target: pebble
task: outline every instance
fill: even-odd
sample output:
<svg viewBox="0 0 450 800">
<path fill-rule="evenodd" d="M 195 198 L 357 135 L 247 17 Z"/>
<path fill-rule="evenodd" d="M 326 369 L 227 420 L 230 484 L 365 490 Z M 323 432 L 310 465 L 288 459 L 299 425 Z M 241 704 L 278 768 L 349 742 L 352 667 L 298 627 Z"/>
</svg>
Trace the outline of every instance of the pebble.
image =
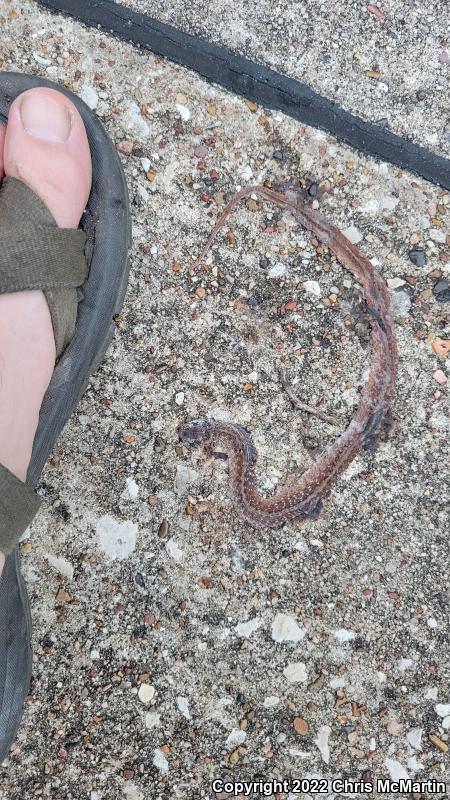
<svg viewBox="0 0 450 800">
<path fill-rule="evenodd" d="M 153 699 L 155 695 L 155 691 L 156 691 L 154 686 L 150 684 L 142 683 L 139 688 L 138 693 L 139 700 L 145 705 L 149 705 Z"/>
<path fill-rule="evenodd" d="M 156 712 L 152 711 L 153 712 L 147 712 L 145 716 L 145 725 L 147 729 L 151 729 L 160 726 L 160 714 Z"/>
<path fill-rule="evenodd" d="M 433 377 L 436 382 L 441 385 L 444 385 L 447 381 L 448 379 L 446 375 L 441 369 L 437 370 L 433 373 Z"/>
<path fill-rule="evenodd" d="M 282 613 L 278 613 L 273 622 L 271 632 L 273 640 L 280 643 L 288 641 L 297 642 L 302 640 L 305 635 L 305 631 L 300 628 L 293 616 Z"/>
<path fill-rule="evenodd" d="M 242 179 L 248 181 L 253 177 L 253 172 L 249 164 L 244 166 L 239 169 L 239 174 Z"/>
<path fill-rule="evenodd" d="M 96 532 L 100 548 L 106 556 L 113 560 L 125 560 L 135 550 L 138 530 L 138 525 L 129 520 L 120 522 L 108 514 L 98 519 L 96 526 Z"/>
<path fill-rule="evenodd" d="M 139 487 L 135 480 L 131 477 L 127 477 L 126 482 L 126 488 L 130 497 L 130 499 L 135 500 L 138 498 L 139 492 Z"/>
<path fill-rule="evenodd" d="M 168 762 L 164 754 L 161 750 L 157 749 L 154 752 L 153 765 L 162 772 L 167 772 L 169 768 Z"/>
<path fill-rule="evenodd" d="M 175 402 L 178 406 L 182 406 L 184 402 L 185 396 L 184 392 L 177 392 L 175 396 Z"/>
<path fill-rule="evenodd" d="M 51 60 L 45 57 L 44 57 L 37 53 L 33 53 L 33 56 L 36 62 L 42 66 L 50 66 L 51 64 Z"/>
<path fill-rule="evenodd" d="M 73 579 L 74 569 L 71 563 L 62 557 L 55 556 L 52 554 L 46 554 L 46 558 L 49 563 L 58 573 L 67 578 L 71 580 Z"/>
<path fill-rule="evenodd" d="M 176 108 L 180 116 L 183 121 L 188 121 L 190 118 L 191 114 L 189 109 L 184 105 L 178 104 L 177 103 Z"/>
<path fill-rule="evenodd" d="M 408 252 L 408 256 L 410 260 L 415 266 L 420 267 L 425 266 L 426 262 L 426 257 L 425 252 L 421 249 L 413 249 Z"/>
<path fill-rule="evenodd" d="M 99 100 L 98 95 L 96 91 L 92 86 L 88 85 L 84 85 L 80 92 L 81 99 L 88 105 L 91 110 L 93 110 L 97 107 Z"/>
<path fill-rule="evenodd" d="M 389 720 L 389 721 L 387 725 L 387 730 L 390 735 L 398 736 L 401 733 L 402 729 L 402 725 L 400 724 L 395 720 Z"/>
<path fill-rule="evenodd" d="M 189 705 L 188 698 L 179 695 L 176 699 L 178 709 L 181 713 L 187 720 L 191 720 L 191 715 L 189 709 Z"/>
<path fill-rule="evenodd" d="M 329 764 L 330 755 L 329 742 L 329 736 L 331 732 L 330 726 L 324 724 L 319 730 L 315 742 L 321 754 L 323 761 L 327 764 Z"/>
<path fill-rule="evenodd" d="M 308 734 L 309 730 L 309 723 L 304 719 L 298 716 L 296 716 L 293 721 L 293 727 L 297 733 L 304 736 Z"/>
<path fill-rule="evenodd" d="M 184 495 L 191 484 L 196 482 L 199 476 L 198 472 L 183 463 L 177 465 L 174 483 L 174 487 L 179 497 L 180 496 Z"/>
<path fill-rule="evenodd" d="M 388 770 L 390 778 L 396 781 L 402 779 L 408 779 L 409 775 L 407 771 L 399 761 L 389 758 L 385 758 L 385 765 Z"/>
<path fill-rule="evenodd" d="M 442 339 L 437 336 L 431 347 L 435 353 L 440 356 L 444 356 L 450 353 L 450 339 Z"/>
<path fill-rule="evenodd" d="M 308 294 L 317 298 L 320 298 L 321 294 L 321 288 L 318 282 L 313 280 L 308 280 L 303 283 L 303 288 Z"/>
<path fill-rule="evenodd" d="M 244 638 L 249 638 L 261 625 L 261 618 L 256 617 L 248 621 L 237 625 L 236 625 L 234 629 L 237 635 Z"/>
<path fill-rule="evenodd" d="M 446 704 L 436 704 L 435 706 L 435 710 L 438 715 L 442 717 L 446 717 L 446 716 L 450 715 L 450 703 Z"/>
<path fill-rule="evenodd" d="M 343 234 L 354 244 L 359 243 L 363 238 L 362 234 L 353 224 L 343 231 Z"/>
<path fill-rule="evenodd" d="M 242 744 L 246 738 L 246 732 L 238 728 L 232 729 L 227 738 L 225 743 L 228 750 L 231 751 Z"/>
<path fill-rule="evenodd" d="M 395 291 L 392 296 L 392 304 L 395 315 L 404 315 L 408 314 L 411 307 L 411 299 L 409 295 L 406 291 Z"/>
<path fill-rule="evenodd" d="M 407 740 L 410 745 L 416 750 L 421 751 L 422 749 L 422 744 L 421 739 L 422 741 L 423 730 L 417 727 L 409 730 L 406 735 Z"/>
<path fill-rule="evenodd" d="M 166 551 L 170 557 L 174 559 L 178 563 L 182 561 L 184 557 L 184 551 L 180 549 L 174 537 L 173 537 L 166 542 Z"/>
<path fill-rule="evenodd" d="M 435 298 L 440 302 L 448 302 L 450 299 L 450 282 L 446 279 L 440 279 L 434 284 L 432 291 Z"/>
<path fill-rule="evenodd" d="M 269 269 L 268 274 L 269 278 L 278 278 L 283 276 L 286 272 L 286 265 L 281 262 L 278 262 Z"/>
<path fill-rule="evenodd" d="M 387 284 L 390 289 L 395 289 L 400 288 L 400 287 L 405 285 L 405 281 L 400 278 L 396 277 L 391 279 L 387 279 Z"/>
<path fill-rule="evenodd" d="M 141 115 L 139 107 L 133 99 L 129 104 L 129 105 L 124 114 L 123 121 L 126 130 L 130 131 L 140 138 L 144 139 L 150 134 L 150 129 L 147 123 Z"/>
<path fill-rule="evenodd" d="M 302 662 L 294 662 L 287 665 L 287 666 L 283 671 L 284 676 L 290 683 L 305 682 L 307 681 L 307 673 L 305 664 Z"/>
<path fill-rule="evenodd" d="M 350 641 L 356 638 L 356 632 L 342 628 L 334 631 L 334 637 L 339 641 L 343 643 Z"/>
<path fill-rule="evenodd" d="M 431 240 L 437 243 L 445 243 L 446 239 L 446 234 L 444 230 L 440 228 L 434 228 L 429 231 L 429 236 Z"/>
<path fill-rule="evenodd" d="M 271 696 L 268 696 L 264 699 L 263 704 L 265 708 L 271 708 L 275 707 L 279 704 L 280 700 L 279 696 L 273 695 L 269 695 Z"/>
</svg>

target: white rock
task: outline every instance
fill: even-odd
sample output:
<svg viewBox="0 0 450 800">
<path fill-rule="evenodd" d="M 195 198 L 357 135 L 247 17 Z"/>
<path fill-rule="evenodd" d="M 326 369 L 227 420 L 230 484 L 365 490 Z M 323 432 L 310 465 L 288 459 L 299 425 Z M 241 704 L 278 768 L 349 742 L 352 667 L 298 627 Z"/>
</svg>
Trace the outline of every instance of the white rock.
<svg viewBox="0 0 450 800">
<path fill-rule="evenodd" d="M 263 704 L 265 708 L 270 708 L 274 707 L 278 705 L 280 701 L 279 697 L 275 695 L 271 695 L 269 696 L 268 696 L 264 699 Z"/>
<path fill-rule="evenodd" d="M 80 92 L 81 99 L 93 110 L 97 107 L 99 99 L 97 92 L 92 86 L 88 85 L 84 85 Z"/>
<path fill-rule="evenodd" d="M 151 729 L 160 726 L 160 714 L 152 711 L 153 712 L 147 712 L 145 716 L 145 725 L 147 729 Z"/>
<path fill-rule="evenodd" d="M 321 288 L 318 282 L 314 280 L 308 280 L 303 283 L 304 290 L 310 295 L 317 298 L 321 298 Z"/>
<path fill-rule="evenodd" d="M 319 730 L 315 742 L 322 756 L 323 761 L 327 764 L 329 764 L 330 753 L 329 746 L 329 736 L 331 732 L 330 726 L 324 724 Z"/>
<path fill-rule="evenodd" d="M 334 631 L 334 637 L 339 641 L 343 643 L 350 641 L 356 638 L 356 632 L 342 628 Z"/>
<path fill-rule="evenodd" d="M 176 108 L 179 114 L 183 121 L 188 121 L 190 118 L 191 114 L 189 109 L 185 106 L 180 104 L 176 104 Z"/>
<path fill-rule="evenodd" d="M 245 165 L 239 169 L 239 173 L 242 179 L 248 181 L 253 177 L 253 172 L 250 166 L 251 165 Z"/>
<path fill-rule="evenodd" d="M 100 548 L 110 560 L 124 560 L 135 550 L 138 530 L 138 525 L 129 520 L 122 522 L 118 521 L 110 515 L 106 515 L 98 519 L 96 526 L 96 532 Z"/>
<path fill-rule="evenodd" d="M 442 721 L 442 726 L 445 730 L 449 730 L 450 728 L 450 715 L 445 717 L 444 717 Z"/>
<path fill-rule="evenodd" d="M 189 467 L 185 464 L 178 464 L 175 477 L 174 486 L 179 497 L 185 494 L 189 486 L 198 479 L 198 472 Z"/>
<path fill-rule="evenodd" d="M 164 754 L 161 750 L 157 749 L 154 752 L 153 765 L 158 768 L 162 772 L 167 772 L 169 768 L 168 762 Z"/>
<path fill-rule="evenodd" d="M 400 288 L 400 287 L 405 285 L 405 281 L 403 279 L 396 277 L 392 278 L 390 278 L 386 281 L 389 288 L 391 289 L 395 289 Z"/>
<path fill-rule="evenodd" d="M 287 666 L 283 671 L 285 678 L 291 683 L 303 683 L 307 681 L 307 672 L 305 664 L 302 662 L 294 662 L 287 665 Z"/>
<path fill-rule="evenodd" d="M 153 685 L 142 683 L 139 688 L 138 693 L 139 700 L 146 705 L 150 704 L 155 695 L 155 688 Z"/>
<path fill-rule="evenodd" d="M 303 639 L 305 635 L 305 631 L 300 628 L 293 616 L 282 613 L 278 613 L 273 621 L 271 631 L 273 640 L 280 643 L 287 641 L 297 642 Z"/>
<path fill-rule="evenodd" d="M 64 558 L 56 556 L 52 554 L 46 554 L 46 559 L 50 564 L 57 572 L 71 580 L 73 579 L 74 570 L 72 564 Z"/>
<path fill-rule="evenodd" d="M 33 56 L 36 62 L 40 64 L 42 66 L 50 66 L 51 64 L 51 60 L 45 57 L 44 57 L 37 53 L 33 53 Z"/>
<path fill-rule="evenodd" d="M 445 243 L 446 239 L 446 233 L 444 229 L 440 228 L 432 228 L 429 233 L 429 235 L 432 241 L 439 243 Z"/>
<path fill-rule="evenodd" d="M 248 374 L 248 380 L 253 383 L 255 383 L 256 382 L 258 378 L 258 374 L 256 371 L 252 371 L 252 372 Z"/>
<path fill-rule="evenodd" d="M 281 262 L 277 262 L 269 269 L 268 274 L 269 278 L 273 279 L 274 278 L 278 278 L 283 276 L 286 272 L 286 265 Z"/>
<path fill-rule="evenodd" d="M 184 392 L 177 392 L 175 396 L 175 402 L 178 406 L 182 406 L 184 402 L 185 396 Z"/>
<path fill-rule="evenodd" d="M 92 649 L 90 653 L 91 660 L 99 660 L 100 658 L 100 654 L 99 650 L 95 649 Z"/>
<path fill-rule="evenodd" d="M 128 492 L 130 499 L 134 501 L 138 498 L 139 493 L 139 489 L 138 485 L 135 480 L 131 477 L 126 477 L 126 488 Z"/>
<path fill-rule="evenodd" d="M 144 800 L 144 795 L 137 788 L 134 783 L 127 782 L 124 787 L 124 800 Z"/>
<path fill-rule="evenodd" d="M 353 243 L 355 244 L 361 241 L 363 237 L 362 233 L 353 225 L 352 225 L 343 231 L 344 235 Z"/>
<path fill-rule="evenodd" d="M 408 658 L 402 658 L 397 661 L 397 667 L 400 672 L 403 672 L 413 666 L 414 663 L 412 659 Z"/>
<path fill-rule="evenodd" d="M 147 123 L 141 115 L 139 107 L 136 102 L 132 100 L 129 104 L 128 109 L 124 112 L 123 121 L 126 129 L 141 138 L 145 139 L 150 134 L 150 129 Z"/>
<path fill-rule="evenodd" d="M 412 755 L 414 756 L 409 757 L 407 763 L 408 770 L 415 772 L 424 769 L 424 765 L 422 763 L 418 761 L 416 755 Z"/>
<path fill-rule="evenodd" d="M 425 695 L 425 699 L 434 700 L 436 700 L 438 692 L 437 687 L 428 687 L 426 690 Z"/>
<path fill-rule="evenodd" d="M 408 773 L 399 761 L 389 758 L 385 758 L 385 765 L 389 772 L 390 778 L 393 780 L 408 779 L 409 777 Z"/>
<path fill-rule="evenodd" d="M 430 629 L 434 629 L 437 627 L 437 623 L 438 624 L 436 619 L 431 617 L 427 619 L 427 625 Z"/>
<path fill-rule="evenodd" d="M 421 740 L 422 740 L 423 730 L 417 727 L 409 730 L 406 735 L 407 740 L 410 745 L 415 749 L 421 751 L 422 747 Z"/>
<path fill-rule="evenodd" d="M 188 698 L 179 695 L 176 699 L 177 705 L 179 710 L 184 717 L 189 720 L 191 719 L 189 708 L 189 703 Z"/>
<path fill-rule="evenodd" d="M 171 537 L 173 538 L 168 539 L 166 543 L 166 551 L 170 557 L 174 559 L 175 561 L 179 563 L 183 560 L 184 556 L 184 551 L 180 549 L 176 541 L 175 537 Z"/>
<path fill-rule="evenodd" d="M 229 734 L 226 740 L 226 746 L 228 750 L 233 750 L 244 742 L 246 738 L 246 732 L 238 728 L 233 728 Z"/>
<path fill-rule="evenodd" d="M 405 291 L 394 291 L 391 297 L 394 314 L 399 315 L 404 315 L 408 314 L 411 307 L 411 300 L 409 294 Z"/>
<path fill-rule="evenodd" d="M 151 161 L 147 157 L 143 157 L 142 159 L 141 157 L 141 164 L 144 171 L 145 172 L 147 173 L 149 170 L 151 165 Z"/>
<path fill-rule="evenodd" d="M 329 684 L 330 688 L 337 689 L 346 687 L 348 682 L 348 678 L 346 678 L 344 674 L 343 676 L 336 676 L 330 679 Z"/>
<path fill-rule="evenodd" d="M 442 717 L 446 717 L 446 716 L 450 715 L 450 704 L 438 704 L 436 705 L 435 706 L 435 710 L 438 715 Z"/>
<path fill-rule="evenodd" d="M 261 618 L 255 617 L 245 622 L 237 624 L 234 629 L 237 635 L 244 638 L 249 638 L 261 625 Z"/>
</svg>

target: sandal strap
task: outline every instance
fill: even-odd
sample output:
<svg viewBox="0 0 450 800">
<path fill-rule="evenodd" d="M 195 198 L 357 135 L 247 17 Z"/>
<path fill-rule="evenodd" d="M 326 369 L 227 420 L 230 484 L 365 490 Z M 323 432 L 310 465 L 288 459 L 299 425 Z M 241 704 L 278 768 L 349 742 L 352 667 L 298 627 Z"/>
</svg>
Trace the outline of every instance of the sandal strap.
<svg viewBox="0 0 450 800">
<path fill-rule="evenodd" d="M 40 507 L 42 500 L 39 495 L 6 468 L 0 464 L 0 551 L 7 555 L 12 551 L 26 529 L 31 523 Z"/>
<path fill-rule="evenodd" d="M 84 253 L 86 238 L 84 231 L 77 229 L 59 228 L 50 212 L 36 194 L 21 181 L 8 176 L 4 179 L 0 189 L 0 293 L 14 292 L 32 289 L 48 290 L 65 288 L 72 289 L 82 286 L 86 279 L 88 270 Z"/>
</svg>

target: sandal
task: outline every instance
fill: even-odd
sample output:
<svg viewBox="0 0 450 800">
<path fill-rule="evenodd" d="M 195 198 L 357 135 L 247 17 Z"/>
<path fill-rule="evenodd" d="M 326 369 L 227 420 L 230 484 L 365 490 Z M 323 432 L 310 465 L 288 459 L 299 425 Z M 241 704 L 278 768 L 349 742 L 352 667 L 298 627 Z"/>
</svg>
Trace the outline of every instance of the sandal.
<svg viewBox="0 0 450 800">
<path fill-rule="evenodd" d="M 92 186 L 87 206 L 77 230 L 58 228 L 50 212 L 33 191 L 15 178 L 5 178 L 0 189 L 0 238 L 2 253 L 0 265 L 0 293 L 36 288 L 43 289 L 49 306 L 55 337 L 58 360 L 42 405 L 26 482 L 21 481 L 0 464 L 0 550 L 7 555 L 0 581 L 0 764 L 5 757 L 16 734 L 30 681 L 32 664 L 30 607 L 20 567 L 19 540 L 37 512 L 42 501 L 34 488 L 59 435 L 85 390 L 90 376 L 99 365 L 111 341 L 115 327 L 113 317 L 122 309 L 128 278 L 128 250 L 132 241 L 127 188 L 117 151 L 96 116 L 76 95 L 49 80 L 16 73 L 0 73 L 0 121 L 6 123 L 10 104 L 22 92 L 33 87 L 44 86 L 59 90 L 71 99 L 83 119 L 89 142 L 92 160 Z"/>
</svg>

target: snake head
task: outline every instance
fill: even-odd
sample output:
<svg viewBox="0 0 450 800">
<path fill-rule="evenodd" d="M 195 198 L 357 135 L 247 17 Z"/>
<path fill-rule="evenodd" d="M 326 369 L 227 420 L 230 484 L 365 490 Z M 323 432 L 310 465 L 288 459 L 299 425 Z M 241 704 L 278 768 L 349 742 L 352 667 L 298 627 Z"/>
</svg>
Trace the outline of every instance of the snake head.
<svg viewBox="0 0 450 800">
<path fill-rule="evenodd" d="M 183 443 L 197 446 L 205 444 L 209 439 L 211 435 L 211 420 L 204 418 L 197 418 L 179 427 L 179 438 Z"/>
</svg>

